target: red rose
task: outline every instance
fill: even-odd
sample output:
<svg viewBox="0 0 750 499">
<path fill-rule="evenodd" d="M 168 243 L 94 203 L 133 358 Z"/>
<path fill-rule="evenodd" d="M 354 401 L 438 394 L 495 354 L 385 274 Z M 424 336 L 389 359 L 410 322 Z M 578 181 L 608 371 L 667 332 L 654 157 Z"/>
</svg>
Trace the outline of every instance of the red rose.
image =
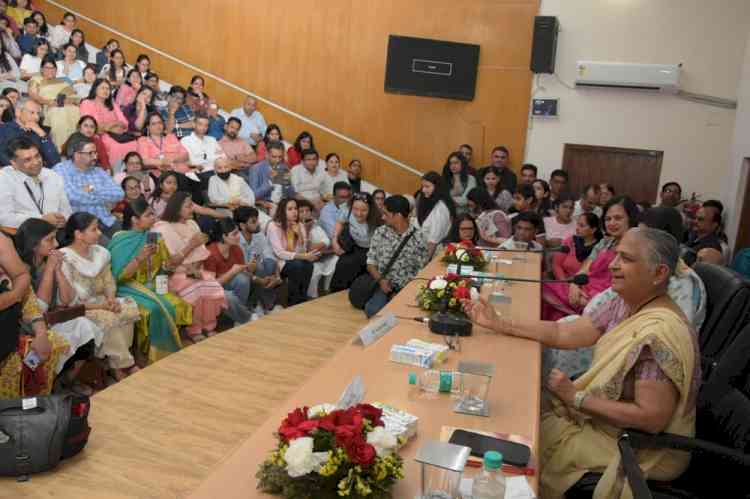
<svg viewBox="0 0 750 499">
<path fill-rule="evenodd" d="M 382 410 L 373 406 L 369 404 L 361 404 L 357 406 L 363 417 L 369 420 L 373 427 L 376 426 L 382 426 L 384 425 L 381 419 L 382 415 Z"/>
<path fill-rule="evenodd" d="M 455 252 L 456 250 L 456 246 L 453 244 L 448 244 L 446 248 L 446 254 L 451 254 Z"/>
<path fill-rule="evenodd" d="M 307 436 L 305 432 L 301 431 L 299 428 L 291 426 L 281 426 L 278 431 L 279 435 L 284 441 L 288 442 L 297 438 Z"/>
<path fill-rule="evenodd" d="M 458 275 L 454 273 L 449 273 L 445 275 L 445 280 L 449 282 L 450 282 L 454 281 L 458 279 Z"/>
<path fill-rule="evenodd" d="M 366 468 L 373 464 L 377 454 L 375 449 L 372 445 L 367 443 L 361 435 L 359 437 L 349 442 L 345 447 L 348 456 L 351 461 L 356 464 Z"/>
<path fill-rule="evenodd" d="M 328 431 L 332 433 L 334 432 L 336 427 L 335 420 L 335 415 L 329 414 L 319 420 L 318 427 L 323 430 Z"/>
<path fill-rule="evenodd" d="M 470 240 L 462 240 L 461 242 L 460 240 L 460 245 L 467 249 L 469 248 L 473 248 L 474 246 L 473 242 Z"/>
<path fill-rule="evenodd" d="M 307 435 L 308 434 L 319 427 L 319 420 L 308 420 L 301 423 L 297 428 L 299 430 L 303 432 Z"/>
<path fill-rule="evenodd" d="M 282 424 L 286 424 L 292 426 L 297 426 L 308 419 L 308 406 L 303 408 L 297 408 L 293 411 L 289 413 L 287 417 Z"/>
<path fill-rule="evenodd" d="M 453 293 L 453 298 L 457 299 L 458 300 L 470 299 L 470 296 L 471 297 L 469 288 L 460 286 L 461 287 L 456 287 Z"/>
<path fill-rule="evenodd" d="M 481 254 L 481 250 L 474 248 L 470 249 L 468 251 L 470 255 L 471 256 L 475 258 L 479 257 Z"/>
</svg>

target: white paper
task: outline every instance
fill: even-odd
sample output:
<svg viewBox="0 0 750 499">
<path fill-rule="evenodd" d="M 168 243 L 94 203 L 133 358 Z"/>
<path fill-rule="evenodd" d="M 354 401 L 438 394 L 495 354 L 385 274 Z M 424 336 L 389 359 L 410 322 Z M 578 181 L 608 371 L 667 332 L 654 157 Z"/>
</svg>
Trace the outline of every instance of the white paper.
<svg viewBox="0 0 750 499">
<path fill-rule="evenodd" d="M 365 388 L 361 375 L 357 375 L 346 388 L 336 406 L 339 409 L 347 409 L 362 402 L 364 400 Z"/>
<path fill-rule="evenodd" d="M 537 499 L 525 476 L 510 476 L 506 475 L 506 484 L 505 499 Z M 472 493 L 473 479 L 469 478 L 463 478 L 460 483 L 459 492 L 463 499 L 472 499 Z"/>
<path fill-rule="evenodd" d="M 29 410 L 33 409 L 37 407 L 37 400 L 34 396 L 33 398 L 26 398 L 22 399 L 22 409 L 25 410 Z"/>
<path fill-rule="evenodd" d="M 359 341 L 366 347 L 372 344 L 381 338 L 398 324 L 398 320 L 393 313 L 386 313 L 385 315 L 375 320 L 369 322 L 366 326 L 362 328 L 358 334 Z"/>
</svg>

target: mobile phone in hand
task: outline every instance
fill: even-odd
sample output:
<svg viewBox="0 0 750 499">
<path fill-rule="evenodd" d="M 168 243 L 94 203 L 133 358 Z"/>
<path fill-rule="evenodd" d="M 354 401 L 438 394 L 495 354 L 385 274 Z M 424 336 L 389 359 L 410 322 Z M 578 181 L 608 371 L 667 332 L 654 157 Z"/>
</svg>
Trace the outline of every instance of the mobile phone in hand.
<svg viewBox="0 0 750 499">
<path fill-rule="evenodd" d="M 160 236 L 160 234 L 155 232 L 149 232 L 147 235 L 147 242 L 145 242 L 149 245 L 154 245 L 158 244 Z"/>
<path fill-rule="evenodd" d="M 38 355 L 35 351 L 31 350 L 25 357 L 22 362 L 33 371 L 42 363 Z"/>
</svg>

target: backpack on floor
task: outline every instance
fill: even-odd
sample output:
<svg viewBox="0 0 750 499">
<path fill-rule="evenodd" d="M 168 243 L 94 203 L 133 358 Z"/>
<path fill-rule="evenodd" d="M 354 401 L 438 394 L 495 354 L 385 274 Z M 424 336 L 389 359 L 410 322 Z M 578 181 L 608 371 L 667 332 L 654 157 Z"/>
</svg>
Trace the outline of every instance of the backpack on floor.
<svg viewBox="0 0 750 499">
<path fill-rule="evenodd" d="M 57 466 L 60 460 L 74 456 L 86 446 L 91 430 L 88 424 L 88 416 L 90 409 L 90 398 L 85 395 L 64 394 L 9 400 L 0 400 L 0 476 L 18 476 L 20 481 L 26 480 L 30 474 L 51 470 Z"/>
</svg>

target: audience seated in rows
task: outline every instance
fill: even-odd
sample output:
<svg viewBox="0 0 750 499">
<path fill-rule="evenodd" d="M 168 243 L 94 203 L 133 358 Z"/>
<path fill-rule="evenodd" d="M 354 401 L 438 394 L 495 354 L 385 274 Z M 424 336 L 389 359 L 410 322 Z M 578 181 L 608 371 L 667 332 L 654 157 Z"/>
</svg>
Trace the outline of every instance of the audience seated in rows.
<svg viewBox="0 0 750 499">
<path fill-rule="evenodd" d="M 603 220 L 606 236 L 594 248 L 581 267 L 579 273 L 588 275 L 588 283 L 581 286 L 571 283 L 547 283 L 543 285 L 542 293 L 543 297 L 542 318 L 546 320 L 556 320 L 569 315 L 578 315 L 593 297 L 611 285 L 612 277 L 609 268 L 610 264 L 616 255 L 616 248 L 623 236 L 629 228 L 636 227 L 638 223 L 638 210 L 634 203 L 627 197 L 622 196 L 611 199 L 605 208 Z"/>
</svg>

